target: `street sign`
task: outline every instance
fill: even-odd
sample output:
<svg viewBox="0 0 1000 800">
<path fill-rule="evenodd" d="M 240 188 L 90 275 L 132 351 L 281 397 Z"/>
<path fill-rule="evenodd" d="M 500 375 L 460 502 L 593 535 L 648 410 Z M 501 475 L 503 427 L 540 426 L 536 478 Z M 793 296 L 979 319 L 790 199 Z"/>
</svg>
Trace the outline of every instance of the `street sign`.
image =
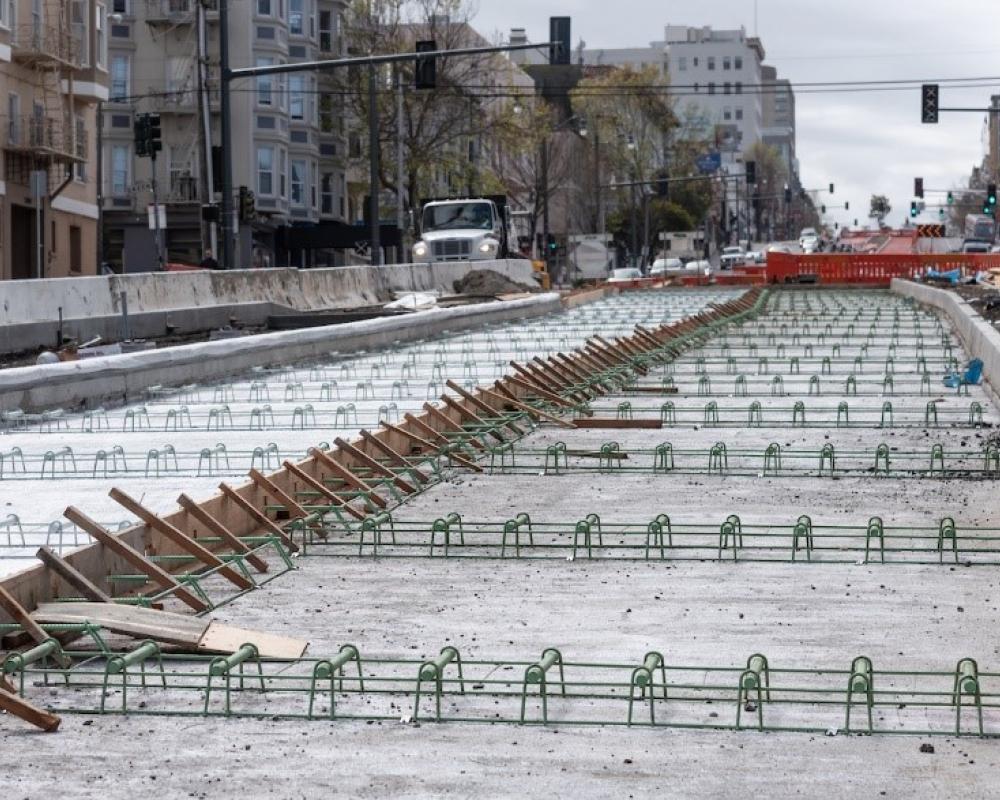
<svg viewBox="0 0 1000 800">
<path fill-rule="evenodd" d="M 718 151 L 700 155 L 696 160 L 696 165 L 699 171 L 704 174 L 710 174 L 719 170 L 721 166 L 721 155 Z"/>
<path fill-rule="evenodd" d="M 157 208 L 159 220 L 159 228 L 166 228 L 167 224 L 166 215 L 166 206 L 163 204 L 158 204 L 155 208 Z M 150 230 L 155 230 L 157 226 L 157 219 L 154 217 L 154 206 L 151 204 L 147 206 L 148 224 Z"/>
<path fill-rule="evenodd" d="M 917 236 L 924 238 L 945 238 L 945 226 L 942 224 L 921 224 L 917 226 Z"/>
</svg>

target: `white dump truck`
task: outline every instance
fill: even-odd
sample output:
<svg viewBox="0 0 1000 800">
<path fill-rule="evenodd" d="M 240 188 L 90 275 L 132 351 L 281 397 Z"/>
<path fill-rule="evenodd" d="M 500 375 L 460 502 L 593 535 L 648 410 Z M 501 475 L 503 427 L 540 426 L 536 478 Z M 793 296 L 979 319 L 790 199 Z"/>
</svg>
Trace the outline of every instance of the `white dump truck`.
<svg viewBox="0 0 1000 800">
<path fill-rule="evenodd" d="M 473 198 L 427 200 L 422 203 L 418 232 L 421 237 L 412 248 L 413 262 L 418 263 L 453 261 L 483 261 L 509 257 L 511 249 L 510 224 L 506 196 L 499 195 Z"/>
</svg>

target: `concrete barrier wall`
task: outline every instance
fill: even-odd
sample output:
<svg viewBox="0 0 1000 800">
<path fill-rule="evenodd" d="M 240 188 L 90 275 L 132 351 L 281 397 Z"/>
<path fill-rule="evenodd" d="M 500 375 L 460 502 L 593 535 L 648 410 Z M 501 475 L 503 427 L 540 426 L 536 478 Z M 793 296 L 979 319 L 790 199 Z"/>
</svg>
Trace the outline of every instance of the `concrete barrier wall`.
<svg viewBox="0 0 1000 800">
<path fill-rule="evenodd" d="M 1000 405 L 1000 334 L 993 325 L 982 318 L 971 305 L 954 292 L 906 280 L 894 279 L 891 284 L 892 291 L 943 311 L 951 321 L 963 344 L 970 356 L 980 358 L 984 365 L 984 386 L 994 405 Z"/>
<path fill-rule="evenodd" d="M 526 285 L 534 285 L 531 262 L 521 259 L 494 261 L 391 265 L 379 267 L 362 266 L 304 270 L 288 269 L 177 272 L 0 282 L 0 326 L 58 320 L 60 307 L 65 320 L 120 315 L 121 309 L 120 294 L 125 293 L 130 313 L 134 313 L 257 303 L 272 303 L 300 310 L 343 308 L 380 303 L 391 299 L 392 292 L 442 290 L 451 292 L 453 282 L 473 269 L 492 269 Z"/>
<path fill-rule="evenodd" d="M 347 352 L 375 348 L 503 321 L 535 317 L 562 309 L 558 293 L 545 293 L 522 299 L 419 312 L 403 316 L 179 346 L 131 354 L 46 365 L 0 370 L 0 410 L 22 409 L 33 412 L 51 408 L 74 408 L 87 404 L 126 402 L 141 399 L 149 386 L 214 381 L 246 371 L 255 366 L 292 363 L 299 360 L 324 356 L 332 352 Z"/>
</svg>

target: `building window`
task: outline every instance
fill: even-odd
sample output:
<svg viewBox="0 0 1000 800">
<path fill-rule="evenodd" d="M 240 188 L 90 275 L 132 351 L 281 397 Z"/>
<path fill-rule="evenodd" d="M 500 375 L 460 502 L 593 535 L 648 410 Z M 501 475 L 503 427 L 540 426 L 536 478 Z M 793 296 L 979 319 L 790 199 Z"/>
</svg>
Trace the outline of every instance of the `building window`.
<svg viewBox="0 0 1000 800">
<path fill-rule="evenodd" d="M 708 94 L 710 95 L 714 95 L 716 86 L 714 82 L 709 82 L 708 85 Z"/>
<path fill-rule="evenodd" d="M 735 85 L 735 93 L 738 94 L 742 94 L 743 90 L 743 86 L 742 82 L 736 82 Z"/>
<path fill-rule="evenodd" d="M 727 82 L 724 83 L 723 88 L 724 94 L 728 95 L 731 94 L 732 87 L 731 83 L 727 81 Z"/>
<path fill-rule="evenodd" d="M 328 215 L 333 213 L 333 202 L 334 198 L 333 185 L 333 175 L 330 173 L 324 173 L 321 179 L 321 213 Z"/>
<path fill-rule="evenodd" d="M 332 44 L 333 40 L 332 21 L 332 13 L 329 11 L 319 11 L 319 44 L 321 52 L 333 52 Z"/>
<path fill-rule="evenodd" d="M 112 0 L 112 13 L 126 16 L 130 15 L 129 0 Z"/>
<path fill-rule="evenodd" d="M 11 144 L 16 144 L 20 143 L 21 133 L 20 102 L 19 95 L 11 92 L 8 96 L 8 139 Z"/>
<path fill-rule="evenodd" d="M 74 225 L 69 225 L 69 270 L 73 273 L 82 273 L 82 231 L 80 226 Z M 53 244 L 55 240 L 53 237 Z"/>
<path fill-rule="evenodd" d="M 96 9 L 95 30 L 96 66 L 100 69 L 106 69 L 107 65 L 107 39 L 106 32 L 107 16 L 106 7 L 102 4 L 97 4 Z"/>
<path fill-rule="evenodd" d="M 731 61 L 730 57 L 723 57 L 723 70 L 727 71 L 731 69 Z"/>
<path fill-rule="evenodd" d="M 131 162 L 131 148 L 126 145 L 113 145 L 111 149 L 111 194 L 118 196 L 124 196 L 128 194 L 130 184 Z"/>
<path fill-rule="evenodd" d="M 687 58 L 683 56 L 679 57 L 677 62 L 679 71 L 687 71 Z"/>
<path fill-rule="evenodd" d="M 741 56 L 735 56 L 735 70 L 741 70 L 743 66 L 743 60 Z"/>
<path fill-rule="evenodd" d="M 300 74 L 294 74 L 289 76 L 289 112 L 292 119 L 297 120 L 303 120 L 305 116 L 305 76 Z"/>
<path fill-rule="evenodd" d="M 110 101 L 121 101 L 128 97 L 130 93 L 129 83 L 130 79 L 130 56 L 116 53 L 112 57 L 111 61 L 110 80 Z"/>
<path fill-rule="evenodd" d="M 293 35 L 302 35 L 304 31 L 303 25 L 304 11 L 303 12 L 305 0 L 289 0 L 289 33 Z"/>
<path fill-rule="evenodd" d="M 715 57 L 710 55 L 707 59 L 707 68 L 710 72 L 715 70 Z"/>
<path fill-rule="evenodd" d="M 319 123 L 322 132 L 327 133 L 333 132 L 334 128 L 333 107 L 334 109 L 333 98 L 328 94 L 321 94 L 319 98 Z"/>
<path fill-rule="evenodd" d="M 274 147 L 257 147 L 257 193 L 263 196 L 268 196 L 273 195 L 274 184 L 273 180 L 274 170 Z"/>
<path fill-rule="evenodd" d="M 8 29 L 10 28 L 9 11 L 9 4 L 8 0 L 0 0 L 0 27 Z"/>
<path fill-rule="evenodd" d="M 723 120 L 727 121 L 731 120 L 732 116 L 732 109 L 728 106 L 723 109 Z"/>
<path fill-rule="evenodd" d="M 273 77 L 270 75 L 259 75 L 257 78 L 257 105 L 272 106 L 273 99 L 272 95 L 273 89 Z M 275 63 L 274 59 L 270 57 L 258 57 L 256 60 L 256 66 L 269 66 Z"/>
<path fill-rule="evenodd" d="M 318 208 L 317 186 L 318 182 L 317 174 L 318 170 L 316 162 L 310 162 L 310 205 L 314 210 Z"/>
<path fill-rule="evenodd" d="M 86 183 L 87 179 L 87 161 L 86 128 L 84 116 L 78 115 L 75 118 L 75 139 L 76 155 L 79 160 L 73 164 L 73 170 L 74 180 L 79 183 Z"/>
<path fill-rule="evenodd" d="M 287 183 L 286 181 L 288 162 L 287 152 L 283 147 L 279 152 L 279 195 L 284 199 L 287 195 Z"/>
<path fill-rule="evenodd" d="M 693 58 L 693 67 L 696 68 L 699 66 L 699 57 L 695 56 Z"/>
<path fill-rule="evenodd" d="M 290 193 L 290 202 L 294 205 L 300 206 L 305 204 L 306 164 L 305 160 L 293 159 L 290 163 L 291 170 Z"/>
<path fill-rule="evenodd" d="M 735 109 L 735 119 L 738 120 L 742 120 L 743 118 L 743 109 L 739 107 Z"/>
<path fill-rule="evenodd" d="M 257 14 L 260 16 L 265 16 L 270 17 L 272 14 L 271 0 L 257 0 Z"/>
</svg>

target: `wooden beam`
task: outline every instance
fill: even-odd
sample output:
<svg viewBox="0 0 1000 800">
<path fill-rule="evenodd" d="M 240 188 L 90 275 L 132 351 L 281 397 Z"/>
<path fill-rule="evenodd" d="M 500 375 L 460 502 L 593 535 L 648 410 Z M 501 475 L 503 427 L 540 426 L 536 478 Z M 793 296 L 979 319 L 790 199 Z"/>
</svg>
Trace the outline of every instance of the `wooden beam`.
<svg viewBox="0 0 1000 800">
<path fill-rule="evenodd" d="M 167 538 L 180 548 L 242 590 L 249 590 L 255 588 L 255 584 L 186 533 L 159 517 L 117 488 L 112 488 L 108 494 L 117 503 L 138 517 L 146 524 Z"/>
<path fill-rule="evenodd" d="M 572 408 L 573 404 L 558 395 L 554 394 L 532 382 L 516 376 L 508 375 L 505 380 L 516 385 L 530 393 L 536 396 L 549 401 L 556 405 L 566 408 Z"/>
<path fill-rule="evenodd" d="M 293 518 L 305 518 L 310 514 L 292 497 L 279 488 L 274 482 L 252 467 L 248 474 L 251 479 L 261 490 L 270 495 L 288 511 Z"/>
<path fill-rule="evenodd" d="M 537 419 L 543 419 L 564 428 L 576 428 L 575 424 L 548 413 L 535 408 L 521 401 L 516 397 L 498 381 L 494 382 L 495 391 L 491 390 L 483 390 L 484 392 L 498 396 L 502 401 L 510 404 Z"/>
<path fill-rule="evenodd" d="M 486 432 L 500 442 L 506 441 L 503 436 L 485 420 L 481 418 L 472 411 L 446 395 L 442 395 L 440 399 L 447 406 L 466 419 L 475 424 L 487 429 Z"/>
<path fill-rule="evenodd" d="M 18 695 L 14 687 L 4 678 L 0 676 L 0 709 L 21 719 L 37 727 L 46 732 L 53 732 L 57 730 L 61 722 L 59 717 L 30 703 Z"/>
<path fill-rule="evenodd" d="M 47 546 L 42 546 L 36 553 L 36 557 L 68 584 L 88 600 L 96 602 L 113 602 L 112 597 L 105 593 L 81 573 Z"/>
<path fill-rule="evenodd" d="M 432 440 L 438 444 L 434 446 L 434 450 L 439 450 L 441 444 L 446 445 L 451 443 L 450 439 L 421 419 L 408 412 L 404 413 L 404 419 L 418 429 Z"/>
<path fill-rule="evenodd" d="M 446 386 L 454 391 L 467 401 L 472 405 L 485 413 L 495 416 L 504 416 L 502 405 L 499 409 L 494 408 L 489 405 L 480 398 L 469 392 L 450 379 L 446 380 Z M 520 436 L 524 436 L 524 431 L 510 420 L 505 420 L 503 424 Z"/>
<path fill-rule="evenodd" d="M 440 452 L 441 447 L 400 426 L 396 426 L 384 421 L 380 421 L 380 425 L 386 429 L 399 434 L 421 447 L 429 450 L 434 453 Z M 447 456 L 456 463 L 477 472 L 482 472 L 482 468 L 472 461 L 450 452 Z M 407 421 L 417 427 L 416 422 L 421 422 L 414 417 Z M 438 433 L 425 425 L 432 433 Z"/>
<path fill-rule="evenodd" d="M 333 506 L 343 509 L 356 519 L 362 520 L 367 516 L 350 505 L 349 501 L 338 496 L 321 481 L 313 477 L 291 461 L 285 460 L 282 464 L 289 472 L 311 488 L 319 493 Z"/>
<path fill-rule="evenodd" d="M 176 598 L 195 611 L 201 613 L 209 610 L 209 606 L 184 586 L 171 575 L 149 560 L 141 553 L 88 517 L 71 505 L 64 512 L 64 516 L 97 540 L 108 549 L 121 557 L 145 575 L 154 583 L 170 591 Z"/>
<path fill-rule="evenodd" d="M 367 494 L 373 503 L 381 508 L 387 508 L 386 501 L 376 494 L 375 489 L 369 485 L 343 465 L 336 461 L 326 452 L 317 448 L 310 448 L 309 453 L 319 460 L 327 469 L 354 489 Z"/>
<path fill-rule="evenodd" d="M 425 402 L 422 407 L 429 415 L 439 421 L 449 429 L 463 434 L 470 445 L 479 450 L 486 450 L 485 446 L 474 437 L 474 435 L 467 431 L 458 423 L 452 420 L 440 410 L 429 403 Z"/>
<path fill-rule="evenodd" d="M 414 493 L 418 490 L 395 472 L 350 443 L 337 436 L 333 441 L 342 451 L 351 456 L 376 473 L 391 479 L 397 487 L 408 493 Z"/>
<path fill-rule="evenodd" d="M 52 637 L 42 629 L 29 613 L 4 587 L 0 584 L 0 605 L 11 617 L 14 621 L 22 626 L 30 637 L 37 643 L 41 643 Z M 63 653 L 58 653 L 53 657 L 61 667 L 66 668 L 70 667 L 72 663 L 71 659 Z"/>
<path fill-rule="evenodd" d="M 266 562 L 257 555 L 252 553 L 249 547 L 218 520 L 212 516 L 202 507 L 185 494 L 181 494 L 177 500 L 178 504 L 193 517 L 210 531 L 221 539 L 235 553 L 242 554 L 245 558 L 258 572 L 265 573 L 269 568 Z"/>
<path fill-rule="evenodd" d="M 298 552 L 300 548 L 287 533 L 263 512 L 259 510 L 225 483 L 220 483 L 219 488 L 221 492 L 270 533 L 275 536 L 291 551 Z"/>
<path fill-rule="evenodd" d="M 583 429 L 589 428 L 616 429 L 659 429 L 663 427 L 662 421 L 657 419 L 630 419 L 602 418 L 592 417 L 577 420 L 577 427 Z"/>
<path fill-rule="evenodd" d="M 410 463 L 410 459 L 395 450 L 389 445 L 381 439 L 364 429 L 358 433 L 370 446 L 378 450 L 392 460 L 398 466 L 408 469 L 416 481 L 422 483 L 428 479 L 428 476 L 421 471 L 414 465 Z"/>
</svg>

